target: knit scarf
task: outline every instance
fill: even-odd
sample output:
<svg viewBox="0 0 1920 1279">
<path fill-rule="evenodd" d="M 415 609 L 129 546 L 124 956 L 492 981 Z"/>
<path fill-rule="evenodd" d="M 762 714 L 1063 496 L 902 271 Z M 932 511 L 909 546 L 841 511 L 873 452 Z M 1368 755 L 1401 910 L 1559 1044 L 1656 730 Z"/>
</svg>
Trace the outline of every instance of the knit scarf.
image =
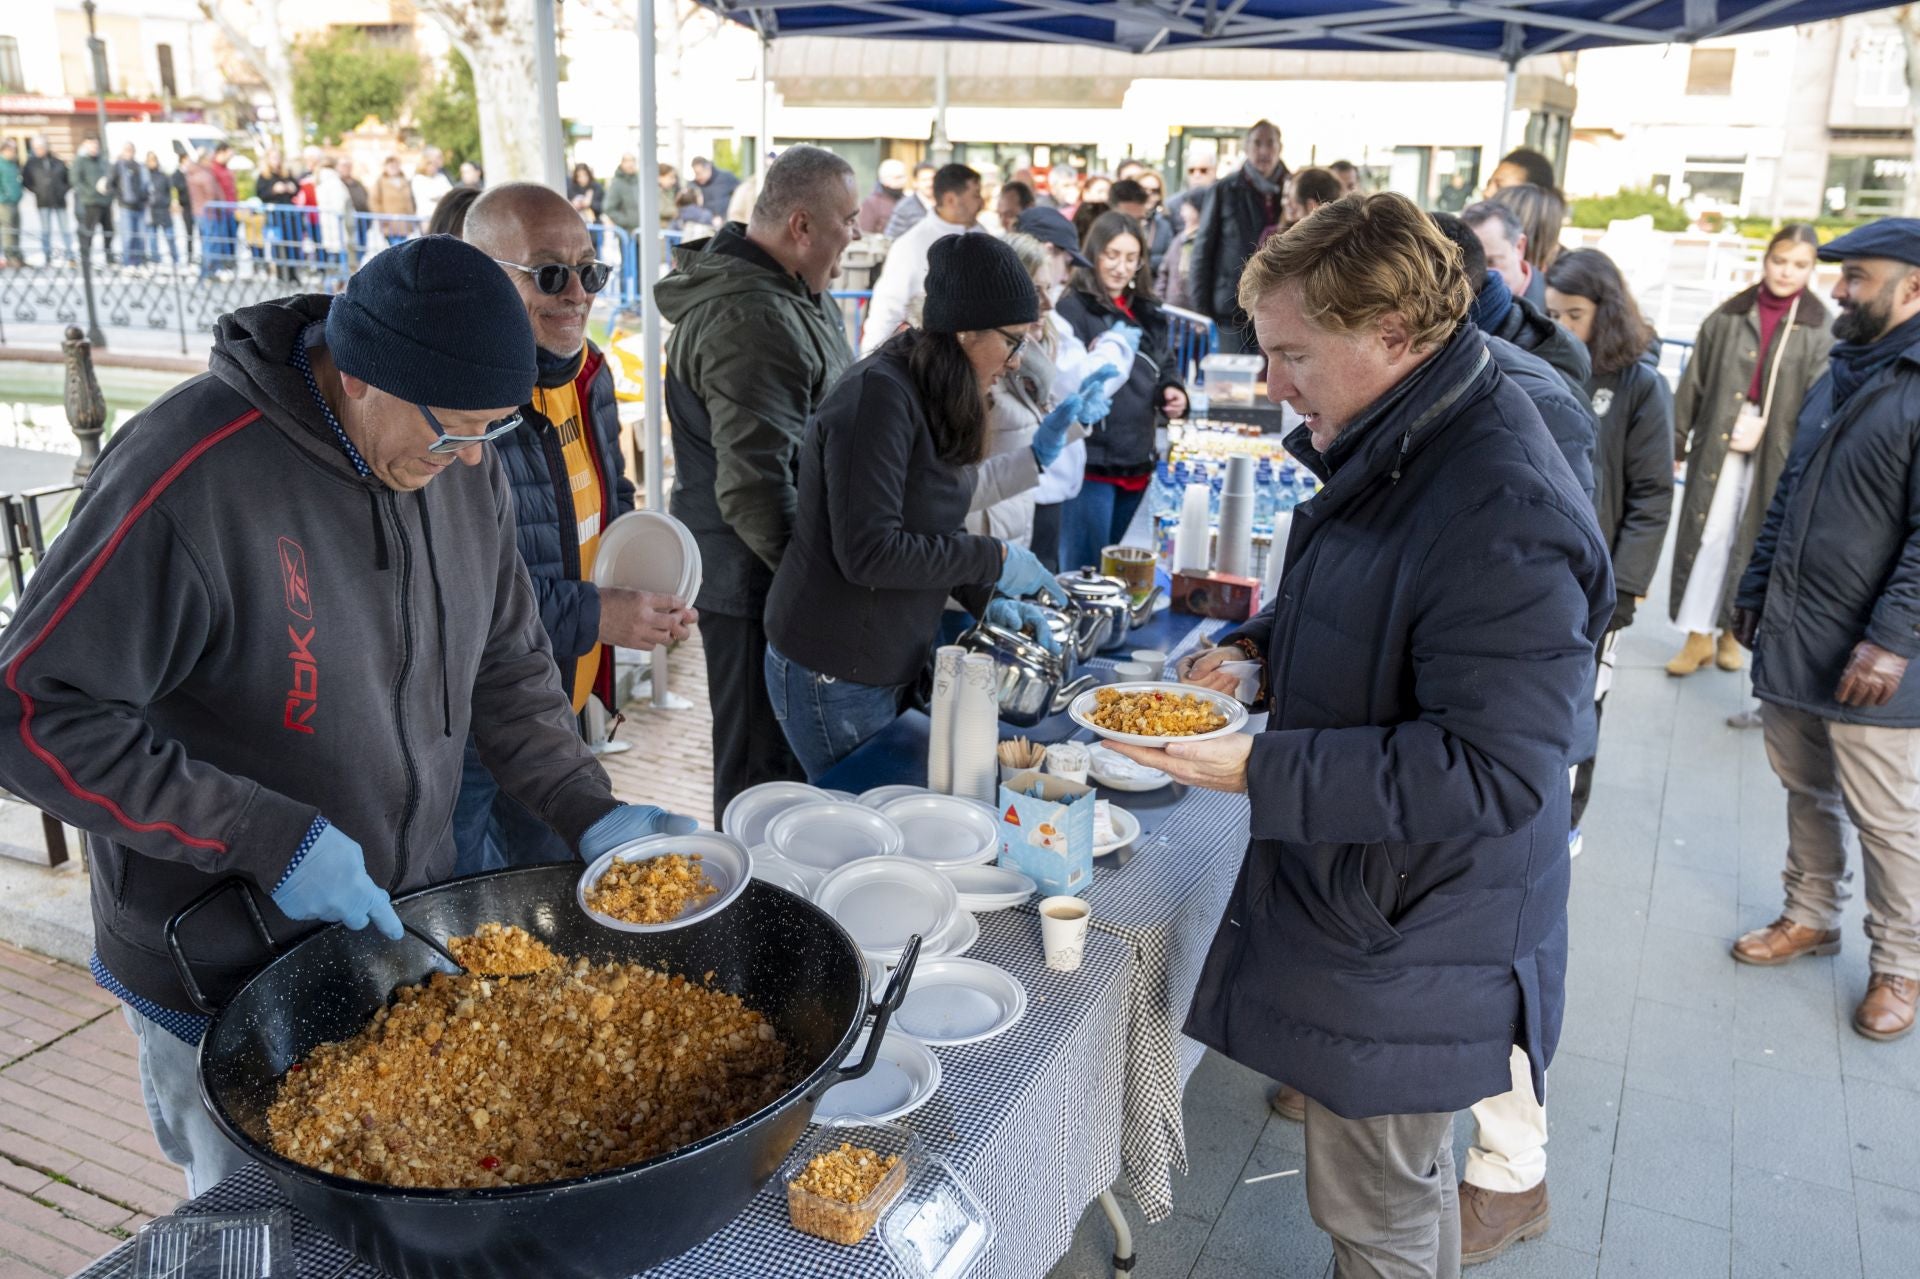
<svg viewBox="0 0 1920 1279">
<path fill-rule="evenodd" d="M 1830 361 L 1834 414 L 1838 413 L 1849 398 L 1877 373 L 1889 365 L 1909 347 L 1920 341 L 1920 316 L 1915 316 L 1871 343 L 1840 342 L 1831 347 Z"/>
<path fill-rule="evenodd" d="M 1499 272 L 1488 270 L 1485 280 L 1470 308 L 1469 318 L 1483 333 L 1496 334 L 1512 308 L 1513 297 L 1507 282 Z"/>
</svg>

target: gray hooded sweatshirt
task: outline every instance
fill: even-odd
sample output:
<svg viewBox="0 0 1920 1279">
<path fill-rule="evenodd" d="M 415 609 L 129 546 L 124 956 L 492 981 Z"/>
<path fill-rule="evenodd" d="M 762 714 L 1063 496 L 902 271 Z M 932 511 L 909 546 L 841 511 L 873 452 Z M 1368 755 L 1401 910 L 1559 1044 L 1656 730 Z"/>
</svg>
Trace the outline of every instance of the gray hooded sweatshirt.
<svg viewBox="0 0 1920 1279">
<path fill-rule="evenodd" d="M 224 877 L 239 876 L 282 943 L 316 927 L 281 916 L 269 899 L 317 815 L 360 842 L 371 878 L 397 895 L 449 877 L 455 856 L 449 827 L 470 728 L 492 775 L 571 843 L 616 804 L 606 777 L 577 732 L 514 540 L 513 506 L 493 451 L 477 467 L 455 462 L 422 490 L 402 494 L 356 474 L 288 355 L 308 323 L 325 318 L 328 299 L 309 295 L 248 308 L 222 319 L 209 370 L 157 400 L 118 431 L 0 641 L 0 785 L 88 832 L 97 963 L 135 995 L 168 1009 L 192 1009 L 163 944 L 165 921 Z M 181 932 L 201 986 L 228 992 L 265 958 L 232 893 Z"/>
</svg>

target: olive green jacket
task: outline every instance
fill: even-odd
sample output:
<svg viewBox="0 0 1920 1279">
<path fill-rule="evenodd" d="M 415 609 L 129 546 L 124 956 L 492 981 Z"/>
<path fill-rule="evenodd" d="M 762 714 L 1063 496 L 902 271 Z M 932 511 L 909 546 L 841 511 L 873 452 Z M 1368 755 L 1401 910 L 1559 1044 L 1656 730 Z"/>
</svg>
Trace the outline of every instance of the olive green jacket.
<svg viewBox="0 0 1920 1279">
<path fill-rule="evenodd" d="M 1746 399 L 1759 357 L 1758 284 L 1730 298 L 1703 321 L 1674 402 L 1677 458 L 1687 463 L 1686 483 L 1680 508 L 1671 581 L 1670 615 L 1677 617 L 1701 545 L 1714 490 L 1727 459 L 1732 425 Z M 1730 628 L 1733 594 L 1746 567 L 1792 445 L 1797 414 L 1808 389 L 1825 370 L 1832 341 L 1828 310 L 1809 292 L 1803 291 L 1793 316 L 1793 329 L 1783 352 L 1764 438 L 1755 452 L 1751 486 L 1736 532 L 1718 614 L 1719 627 Z M 1770 345 L 1765 356 L 1771 369 L 1776 346 Z M 1786 331 L 1784 320 L 1774 339 Z"/>
</svg>

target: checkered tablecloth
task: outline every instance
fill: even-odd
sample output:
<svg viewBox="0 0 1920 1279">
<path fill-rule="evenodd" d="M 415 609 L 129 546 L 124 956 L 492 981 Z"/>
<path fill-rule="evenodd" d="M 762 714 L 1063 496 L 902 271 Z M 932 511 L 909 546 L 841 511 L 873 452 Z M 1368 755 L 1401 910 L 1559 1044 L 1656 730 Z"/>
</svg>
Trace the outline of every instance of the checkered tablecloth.
<svg viewBox="0 0 1920 1279">
<path fill-rule="evenodd" d="M 933 1049 L 942 1066 L 942 1086 L 922 1108 L 905 1118 L 931 1152 L 944 1156 L 976 1192 L 996 1226 L 996 1240 L 972 1274 L 980 1279 L 1027 1279 L 1045 1273 L 1067 1249 L 1086 1204 L 1119 1177 L 1128 1015 L 1135 947 L 1114 936 L 1091 934 L 1080 971 L 1064 975 L 1045 968 L 1033 914 L 1005 911 L 981 916 L 981 938 L 967 954 L 1002 966 L 1025 983 L 1030 999 L 1026 1017 L 1005 1034 L 978 1044 Z M 875 1235 L 851 1249 L 795 1232 L 788 1223 L 784 1192 L 775 1179 L 727 1227 L 698 1247 L 646 1273 L 648 1279 L 824 1279 L 896 1275 L 896 1268 Z M 379 1279 L 380 1271 L 354 1259 L 296 1212 L 294 1238 L 301 1279 Z M 198 1213 L 259 1209 L 286 1202 L 260 1166 L 251 1164 L 181 1210 Z M 129 1242 L 82 1273 L 79 1279 L 124 1279 L 132 1274 L 133 1245 Z"/>
<path fill-rule="evenodd" d="M 1182 1114 L 1183 1084 L 1200 1059 L 1202 1048 L 1179 1033 L 1209 945 L 1239 870 L 1249 838 L 1249 812 L 1246 797 L 1195 789 L 1186 794 L 1123 866 L 1097 861 L 1093 885 L 1085 895 L 1092 908 L 1094 927 L 1125 939 L 1135 952 L 1128 998 L 1125 1100 L 1123 1131 L 1124 1174 L 1131 1196 L 1150 1222 L 1160 1221 L 1172 1212 L 1171 1170 L 1187 1171 Z M 1170 655 L 1169 664 L 1201 643 L 1217 624 L 1203 621 Z"/>
</svg>

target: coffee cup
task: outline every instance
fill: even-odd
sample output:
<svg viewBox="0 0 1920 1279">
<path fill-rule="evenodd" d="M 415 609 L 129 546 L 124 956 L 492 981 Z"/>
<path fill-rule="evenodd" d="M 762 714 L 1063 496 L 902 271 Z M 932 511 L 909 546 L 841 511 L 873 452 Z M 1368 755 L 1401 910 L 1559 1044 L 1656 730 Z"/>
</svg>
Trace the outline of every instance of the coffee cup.
<svg viewBox="0 0 1920 1279">
<path fill-rule="evenodd" d="M 1159 679 L 1159 671 L 1148 664 L 1138 661 L 1115 662 L 1113 668 L 1118 681 L 1124 683 L 1149 682 Z"/>
<path fill-rule="evenodd" d="M 1070 896 L 1051 896 L 1042 900 L 1039 909 L 1045 964 L 1056 971 L 1075 971 L 1081 966 L 1086 938 L 1090 922 L 1090 907 L 1081 898 Z"/>
<path fill-rule="evenodd" d="M 1157 558 L 1150 548 L 1112 544 L 1101 551 L 1101 571 L 1104 576 L 1117 578 L 1124 582 L 1133 603 L 1137 605 L 1144 600 L 1154 584 Z"/>
<path fill-rule="evenodd" d="M 1133 662 L 1142 664 L 1150 669 L 1151 673 L 1143 678 L 1157 681 L 1163 679 L 1168 658 L 1167 652 L 1155 649 L 1142 649 L 1133 651 L 1130 655 Z"/>
</svg>

